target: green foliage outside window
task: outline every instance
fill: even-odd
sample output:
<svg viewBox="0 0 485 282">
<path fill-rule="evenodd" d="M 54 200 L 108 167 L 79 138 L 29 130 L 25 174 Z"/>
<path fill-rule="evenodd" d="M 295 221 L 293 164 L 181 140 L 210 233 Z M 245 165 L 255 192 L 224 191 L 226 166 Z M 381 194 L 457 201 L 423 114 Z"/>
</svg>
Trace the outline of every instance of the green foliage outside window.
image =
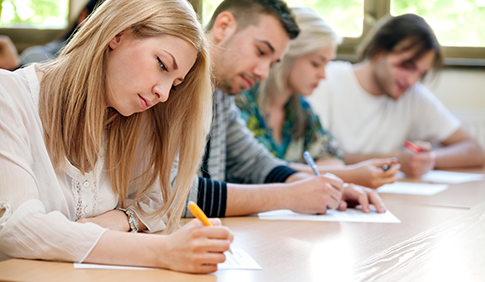
<svg viewBox="0 0 485 282">
<path fill-rule="evenodd" d="M 68 10 L 69 0 L 0 0 L 0 27 L 21 28 L 29 28 L 62 29 L 66 27 L 68 22 Z"/>
<path fill-rule="evenodd" d="M 435 32 L 441 44 L 445 46 L 485 47 L 485 34 L 483 31 L 485 27 L 485 0 L 393 0 L 391 3 L 391 15 L 398 15 L 408 13 L 412 13 L 417 14 L 425 18 Z"/>
<path fill-rule="evenodd" d="M 363 0 L 289 0 L 287 1 L 289 7 L 310 7 L 320 14 L 323 18 L 333 26 L 340 35 L 347 37 L 358 37 L 362 34 L 363 22 Z M 208 23 L 213 12 L 221 0 L 203 0 L 203 21 L 204 25 Z"/>
<path fill-rule="evenodd" d="M 397 15 L 408 13 L 414 13 L 424 17 L 433 28 L 441 44 L 447 46 L 485 47 L 485 33 L 482 32 L 485 27 L 485 0 L 389 0 L 391 4 L 391 15 Z M 316 11 L 335 28 L 338 33 L 345 37 L 360 37 L 363 29 L 363 10 L 364 0 L 287 0 L 288 5 L 292 7 L 297 6 L 304 6 L 312 8 Z M 203 0 L 203 15 L 204 25 L 208 22 L 212 13 L 221 0 Z"/>
</svg>

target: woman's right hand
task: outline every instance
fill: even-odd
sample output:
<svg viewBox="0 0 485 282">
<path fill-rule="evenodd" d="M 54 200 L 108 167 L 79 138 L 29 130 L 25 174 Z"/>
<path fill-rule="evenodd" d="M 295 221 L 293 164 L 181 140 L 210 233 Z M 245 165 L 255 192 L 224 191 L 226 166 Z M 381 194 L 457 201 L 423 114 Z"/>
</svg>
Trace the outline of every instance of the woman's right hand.
<svg viewBox="0 0 485 282">
<path fill-rule="evenodd" d="M 353 183 L 363 186 L 375 189 L 385 184 L 393 183 L 398 179 L 396 174 L 399 170 L 401 166 L 395 161 L 391 158 L 388 159 L 374 159 L 368 160 L 352 165 L 347 166 L 351 172 L 350 179 L 345 179 L 346 182 Z M 387 171 L 383 170 L 383 165 L 389 165 L 391 166 Z"/>
<path fill-rule="evenodd" d="M 232 233 L 227 227 L 222 227 L 219 219 L 209 219 L 213 226 L 204 226 L 198 219 L 194 219 L 180 229 L 166 237 L 162 251 L 159 255 L 159 259 L 162 263 L 162 267 L 178 271 L 193 273 L 209 273 L 217 271 L 217 264 L 225 261 L 225 257 L 224 252 L 229 250 L 230 245 L 234 237 Z"/>
</svg>

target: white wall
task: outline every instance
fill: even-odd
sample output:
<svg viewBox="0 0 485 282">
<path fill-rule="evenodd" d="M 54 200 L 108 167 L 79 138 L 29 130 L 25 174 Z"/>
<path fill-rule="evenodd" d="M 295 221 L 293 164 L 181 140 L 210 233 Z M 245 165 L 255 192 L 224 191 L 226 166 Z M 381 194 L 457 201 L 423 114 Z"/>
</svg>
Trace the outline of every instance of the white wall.
<svg viewBox="0 0 485 282">
<path fill-rule="evenodd" d="M 449 68 L 442 70 L 438 76 L 433 81 L 425 81 L 425 85 L 429 87 L 435 94 L 451 111 L 462 123 L 463 127 L 479 142 L 485 151 L 485 68 L 477 68 Z"/>
<path fill-rule="evenodd" d="M 435 79 L 430 81 L 425 81 L 425 85 L 434 92 L 437 97 L 449 108 L 478 109 L 485 110 L 485 67 L 476 67 L 474 68 L 449 68 L 443 69 Z"/>
</svg>

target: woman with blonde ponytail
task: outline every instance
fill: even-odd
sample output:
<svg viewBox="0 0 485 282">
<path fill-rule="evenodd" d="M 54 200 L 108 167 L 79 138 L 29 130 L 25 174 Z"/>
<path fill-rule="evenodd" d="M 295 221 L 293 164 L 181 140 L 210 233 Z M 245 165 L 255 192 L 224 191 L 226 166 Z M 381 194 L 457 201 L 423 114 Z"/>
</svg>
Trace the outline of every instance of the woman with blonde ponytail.
<svg viewBox="0 0 485 282">
<path fill-rule="evenodd" d="M 13 72 L 0 71 L 0 260 L 13 257 L 22 258 L 161 267 L 185 272 L 204 273 L 217 271 L 217 264 L 224 261 L 224 254 L 233 238 L 229 230 L 221 226 L 205 227 L 195 219 L 179 229 L 179 221 L 186 197 L 200 160 L 211 115 L 211 97 L 210 62 L 205 35 L 190 4 L 183 0 L 105 0 L 85 22 L 55 60 L 39 65 L 31 65 Z M 174 161 L 179 163 L 176 180 L 171 178 Z M 165 235 L 152 235 L 148 233 L 164 230 Z M 220 225 L 220 221 L 214 220 L 214 225 Z"/>
</svg>

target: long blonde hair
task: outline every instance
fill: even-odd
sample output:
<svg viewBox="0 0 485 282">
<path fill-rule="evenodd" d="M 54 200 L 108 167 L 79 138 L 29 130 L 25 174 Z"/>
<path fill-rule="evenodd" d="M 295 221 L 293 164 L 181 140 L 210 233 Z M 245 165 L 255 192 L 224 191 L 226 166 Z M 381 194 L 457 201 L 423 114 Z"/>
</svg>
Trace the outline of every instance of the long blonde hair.
<svg viewBox="0 0 485 282">
<path fill-rule="evenodd" d="M 299 35 L 294 39 L 290 41 L 288 50 L 280 63 L 272 67 L 269 73 L 268 78 L 260 83 L 258 94 L 258 105 L 263 116 L 266 116 L 269 102 L 272 97 L 280 95 L 284 93 L 289 73 L 296 59 L 302 56 L 322 49 L 332 45 L 337 45 L 341 43 L 342 39 L 318 13 L 309 8 L 303 7 L 296 7 L 291 9 L 295 17 L 300 30 Z M 303 133 L 304 123 L 303 116 L 298 105 L 298 93 L 294 93 L 291 98 L 296 106 L 296 113 L 297 123 L 293 128 L 297 130 L 292 134 L 297 138 Z"/>
<path fill-rule="evenodd" d="M 46 145 L 56 171 L 62 170 L 66 158 L 83 173 L 91 171 L 99 158 L 104 134 L 107 140 L 106 161 L 113 189 L 119 196 L 119 206 L 126 207 L 125 200 L 130 186 L 136 181 L 142 183 L 136 195 L 134 202 L 142 198 L 159 181 L 164 203 L 156 216 L 168 215 L 166 233 L 177 229 L 184 203 L 200 161 L 211 116 L 212 88 L 210 77 L 210 62 L 207 42 L 202 28 L 193 9 L 187 1 L 175 0 L 107 0 L 91 15 L 55 60 L 40 66 L 45 74 L 41 83 L 39 109 L 44 131 Z M 165 35 L 176 36 L 192 44 L 198 52 L 196 62 L 177 89 L 171 90 L 169 99 L 144 112 L 125 117 L 112 108 L 106 108 L 106 70 L 109 41 L 121 32 L 128 29 L 137 39 Z M 178 153 L 179 167 L 174 189 L 170 186 L 170 171 Z M 141 163 L 134 163 L 141 149 L 146 159 Z M 133 175 L 140 165 L 144 166 L 141 173 Z M 143 136 L 139 130 L 143 123 Z"/>
</svg>

